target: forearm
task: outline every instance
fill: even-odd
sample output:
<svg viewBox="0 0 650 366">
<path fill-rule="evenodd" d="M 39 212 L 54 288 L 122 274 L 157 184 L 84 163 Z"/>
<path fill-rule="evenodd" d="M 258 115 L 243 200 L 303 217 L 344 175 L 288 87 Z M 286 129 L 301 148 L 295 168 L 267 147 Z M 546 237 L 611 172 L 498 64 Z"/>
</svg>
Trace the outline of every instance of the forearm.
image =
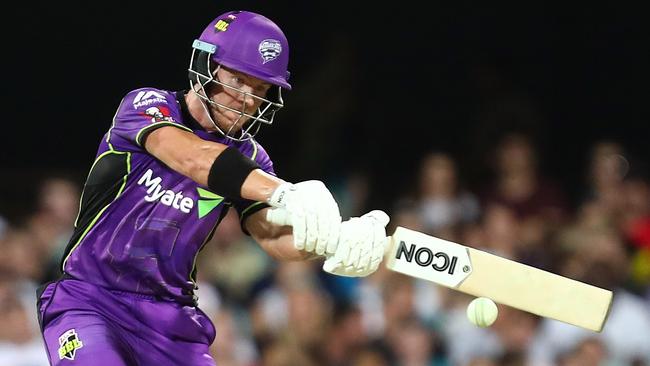
<svg viewBox="0 0 650 366">
<path fill-rule="evenodd" d="M 249 174 L 241 188 L 241 196 L 244 198 L 255 201 L 266 202 L 276 188 L 284 181 L 263 171 L 260 169 L 256 169 Z"/>
<path fill-rule="evenodd" d="M 273 192 L 283 181 L 276 177 L 267 173 L 260 169 L 254 169 L 247 175 L 240 188 L 239 195 L 244 199 L 262 202 L 266 202 Z M 214 167 L 215 162 L 225 149 L 220 149 L 220 147 L 212 147 L 207 149 L 203 154 L 197 155 L 196 163 L 190 165 L 191 169 L 187 172 L 187 176 L 199 183 L 212 188 L 210 184 L 210 174 L 228 174 L 228 170 L 220 171 L 217 167 L 216 171 L 211 172 Z M 220 145 L 215 142 L 214 145 Z"/>
<path fill-rule="evenodd" d="M 274 259 L 282 261 L 299 261 L 315 259 L 323 256 L 321 256 L 301 250 L 295 249 L 293 242 L 293 237 L 290 232 L 288 234 L 273 238 L 255 239 L 264 250 L 268 254 Z"/>
<path fill-rule="evenodd" d="M 210 187 L 210 174 L 229 174 L 229 170 L 221 172 L 218 168 L 213 171 L 215 162 L 228 147 L 227 145 L 204 140 L 188 132 L 180 130 L 174 127 L 162 127 L 150 133 L 146 140 L 146 149 L 172 169 L 190 178 L 199 184 Z M 257 201 L 266 202 L 273 192 L 283 181 L 259 169 L 253 169 L 245 178 L 238 193 L 242 198 Z M 220 194 L 222 192 L 214 192 Z"/>
</svg>

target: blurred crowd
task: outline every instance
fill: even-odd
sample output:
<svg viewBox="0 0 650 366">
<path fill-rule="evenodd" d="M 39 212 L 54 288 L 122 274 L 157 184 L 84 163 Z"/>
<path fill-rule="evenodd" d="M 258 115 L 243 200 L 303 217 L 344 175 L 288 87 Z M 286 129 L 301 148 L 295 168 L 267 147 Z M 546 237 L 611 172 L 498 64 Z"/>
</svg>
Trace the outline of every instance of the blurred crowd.
<svg viewBox="0 0 650 366">
<path fill-rule="evenodd" d="M 567 191 L 557 178 L 547 175 L 538 165 L 540 152 L 527 134 L 509 133 L 494 143 L 489 175 L 479 182 L 467 182 L 457 157 L 446 151 L 434 151 L 421 157 L 415 189 L 396 199 L 391 206 L 388 232 L 401 225 L 615 291 L 613 306 L 603 333 L 596 333 L 500 305 L 498 320 L 489 328 L 474 327 L 467 319 L 464 310 L 473 297 L 383 269 L 366 278 L 342 278 L 323 273 L 319 260 L 304 262 L 277 262 L 269 258 L 240 228 L 236 212 L 229 212 L 198 259 L 199 305 L 216 324 L 217 337 L 211 349 L 218 366 L 491 366 L 495 365 L 572 366 L 631 366 L 650 365 L 650 176 L 646 162 L 630 156 L 619 141 L 596 141 L 591 147 L 579 198 Z M 48 364 L 39 334 L 35 305 L 35 287 L 58 276 L 60 257 L 74 226 L 81 188 L 79 181 L 58 177 L 42 179 L 35 209 L 19 221 L 0 211 L 0 366 L 35 366 Z M 371 183 L 363 174 L 354 174 L 333 187 L 345 218 L 365 213 Z"/>
</svg>

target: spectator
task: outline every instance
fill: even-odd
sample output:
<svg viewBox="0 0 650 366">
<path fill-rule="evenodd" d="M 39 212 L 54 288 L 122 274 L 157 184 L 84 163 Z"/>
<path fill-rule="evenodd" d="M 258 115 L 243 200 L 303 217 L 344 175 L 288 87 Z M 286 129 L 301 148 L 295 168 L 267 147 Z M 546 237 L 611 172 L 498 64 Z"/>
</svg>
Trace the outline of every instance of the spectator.
<svg viewBox="0 0 650 366">
<path fill-rule="evenodd" d="M 50 259 L 44 255 L 34 234 L 30 231 L 20 228 L 13 228 L 7 230 L 3 240 L 2 250 L 0 250 L 0 272 L 9 273 L 12 277 L 35 284 L 43 277 L 44 269 L 44 264 Z"/>
<path fill-rule="evenodd" d="M 565 260 L 560 273 L 565 276 L 614 291 L 613 305 L 602 333 L 596 334 L 587 330 L 549 319 L 543 319 L 540 325 L 540 329 L 530 347 L 530 358 L 534 365 L 552 365 L 555 359 L 576 350 L 584 340 L 594 336 L 604 343 L 607 353 L 607 361 L 617 364 L 630 365 L 637 361 L 650 363 L 650 322 L 648 304 L 640 297 L 630 292 L 625 286 L 629 273 L 629 259 L 620 233 L 611 227 L 595 227 L 583 226 L 580 230 L 574 229 L 573 235 L 561 236 L 562 240 L 567 241 L 561 247 L 566 248 Z"/>
<path fill-rule="evenodd" d="M 581 342 L 573 349 L 565 354 L 559 355 L 557 361 L 558 366 L 571 366 L 594 365 L 602 365 L 606 364 L 607 351 L 605 346 L 601 340 L 591 337 L 593 338 L 588 338 Z"/>
<path fill-rule="evenodd" d="M 622 204 L 623 206 L 622 185 L 623 179 L 629 168 L 629 164 L 625 155 L 624 147 L 618 142 L 610 140 L 600 140 L 592 144 L 588 159 L 589 159 L 587 167 L 585 194 L 582 198 L 581 205 L 592 204 L 607 212 L 610 216 L 614 216 L 621 212 Z"/>
<path fill-rule="evenodd" d="M 323 364 L 334 366 L 341 366 L 349 364 L 357 353 L 366 346 L 369 340 L 362 323 L 362 319 L 360 310 L 355 304 L 347 302 L 339 302 L 335 304 L 330 329 L 326 338 L 327 342 L 324 346 L 323 359 Z"/>
<path fill-rule="evenodd" d="M 242 232 L 237 214 L 234 210 L 230 210 L 224 217 L 212 238 L 204 247 L 197 259 L 197 268 L 201 268 L 197 272 L 203 280 L 217 287 L 221 293 L 231 301 L 246 307 L 252 299 L 255 288 L 262 279 L 271 275 L 272 262 L 269 256 L 249 237 Z M 233 270 L 233 268 L 245 268 L 246 270 Z"/>
<path fill-rule="evenodd" d="M 556 180 L 548 176 L 542 171 L 537 149 L 531 136 L 516 132 L 508 132 L 500 139 L 495 147 L 494 166 L 494 178 L 484 186 L 480 196 L 482 210 L 487 210 L 494 205 L 506 208 L 514 215 L 512 219 L 517 223 L 516 248 L 503 248 L 506 252 L 510 249 L 512 258 L 544 269 L 549 268 L 549 255 L 555 249 L 548 246 L 549 240 L 567 221 L 571 213 L 564 191 Z"/>
<path fill-rule="evenodd" d="M 631 256 L 632 271 L 631 276 L 631 285 L 634 291 L 646 297 L 650 307 L 650 181 L 649 172 L 646 165 L 638 161 L 633 161 L 628 174 L 625 178 L 622 185 L 623 201 L 623 207 L 619 222 L 620 229 L 623 233 Z"/>
<path fill-rule="evenodd" d="M 36 211 L 27 219 L 27 227 L 34 237 L 36 243 L 40 246 L 39 251 L 44 258 L 43 275 L 41 282 L 53 279 L 60 274 L 60 268 L 61 257 L 73 231 L 77 214 L 79 209 L 80 192 L 76 183 L 68 178 L 54 176 L 46 179 L 40 184 L 38 194 Z"/>
<path fill-rule="evenodd" d="M 568 206 L 564 192 L 555 180 L 545 175 L 541 170 L 538 152 L 530 136 L 516 132 L 511 132 L 506 134 L 500 139 L 495 147 L 493 179 L 483 187 L 480 197 L 482 207 L 486 207 L 492 204 L 501 204 L 513 210 L 519 220 L 525 221 L 538 219 L 545 224 L 555 225 L 562 222 L 568 214 Z"/>
<path fill-rule="evenodd" d="M 38 331 L 38 325 L 34 316 L 36 310 L 32 303 L 33 295 L 28 297 L 21 295 L 25 293 L 21 286 L 21 282 L 19 278 L 0 274 L 0 321 L 0 365 L 15 366 L 44 366 L 49 365 L 48 357 L 42 345 L 42 340 Z"/>
<path fill-rule="evenodd" d="M 210 352 L 217 365 L 224 366 L 245 366 L 252 365 L 258 357 L 257 351 L 251 339 L 243 332 L 243 328 L 236 317 L 236 311 L 227 307 L 221 307 L 217 312 L 210 314 L 218 330 L 216 338 L 210 348 Z"/>
<path fill-rule="evenodd" d="M 280 262 L 275 270 L 273 280 L 266 288 L 258 292 L 251 306 L 251 322 L 253 335 L 260 346 L 264 346 L 267 343 L 272 343 L 273 339 L 281 335 L 292 323 L 292 317 L 301 315 L 291 314 L 292 305 L 299 306 L 299 309 L 304 309 L 305 301 L 311 301 L 313 297 L 301 295 L 300 290 L 311 288 L 317 290 L 322 288 L 311 264 L 317 262 Z M 315 296 L 324 301 L 316 305 L 326 306 L 327 302 L 321 293 Z M 305 300 L 300 302 L 301 298 Z"/>
<path fill-rule="evenodd" d="M 457 166 L 453 157 L 447 153 L 439 152 L 432 152 L 425 156 L 421 163 L 419 177 L 419 193 L 417 199 L 420 215 L 425 231 L 434 235 L 453 240 L 457 239 L 455 235 L 460 226 L 473 222 L 478 218 L 479 206 L 477 198 L 464 188 L 460 180 Z"/>
<path fill-rule="evenodd" d="M 439 343 L 438 334 L 429 330 L 420 320 L 415 317 L 409 317 L 400 322 L 392 335 L 388 339 L 392 352 L 396 359 L 396 364 L 406 366 L 439 366 L 450 365 L 442 349 L 438 349 Z"/>
</svg>

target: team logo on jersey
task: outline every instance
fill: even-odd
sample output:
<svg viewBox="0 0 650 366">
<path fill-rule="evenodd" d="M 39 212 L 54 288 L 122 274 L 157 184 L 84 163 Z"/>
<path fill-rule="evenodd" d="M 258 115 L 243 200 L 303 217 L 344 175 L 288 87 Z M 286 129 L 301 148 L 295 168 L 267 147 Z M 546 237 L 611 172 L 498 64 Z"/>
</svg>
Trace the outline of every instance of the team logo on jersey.
<svg viewBox="0 0 650 366">
<path fill-rule="evenodd" d="M 170 114 L 169 109 L 163 106 L 158 107 L 151 107 L 147 109 L 143 114 L 145 116 L 152 117 L 151 120 L 154 123 L 167 121 L 168 122 L 174 122 L 173 118 Z"/>
<path fill-rule="evenodd" d="M 160 93 L 152 90 L 146 91 L 140 91 L 136 96 L 133 101 L 133 106 L 135 110 L 140 107 L 147 106 L 154 103 L 168 103 L 164 96 Z"/>
<path fill-rule="evenodd" d="M 194 201 L 192 198 L 184 196 L 182 192 L 176 192 L 162 188 L 162 177 L 153 177 L 153 171 L 149 168 L 138 181 L 138 185 L 144 185 L 147 189 L 147 195 L 143 198 L 147 202 L 153 202 L 159 200 L 161 204 L 171 207 L 184 213 L 189 213 L 194 205 Z"/>
<path fill-rule="evenodd" d="M 259 43 L 258 49 L 260 54 L 263 59 L 263 64 L 276 59 L 280 55 L 282 51 L 282 46 L 279 40 L 272 39 L 266 39 Z"/>
<path fill-rule="evenodd" d="M 148 169 L 141 177 L 136 184 L 143 186 L 147 189 L 144 199 L 147 202 L 153 202 L 158 201 L 163 205 L 171 207 L 184 213 L 190 213 L 196 202 L 190 197 L 183 195 L 183 192 L 175 192 L 171 190 L 162 188 L 163 181 L 161 177 L 154 177 L 154 170 Z M 224 197 L 218 195 L 202 188 L 197 187 L 198 197 L 198 217 L 203 218 L 211 212 L 224 201 Z"/>
<path fill-rule="evenodd" d="M 202 218 L 208 214 L 224 200 L 223 197 L 211 192 L 201 188 L 196 187 L 200 198 L 198 201 L 198 212 L 199 218 Z"/>
<path fill-rule="evenodd" d="M 58 353 L 61 360 L 65 358 L 65 359 L 74 360 L 75 356 L 77 350 L 83 347 L 83 343 L 79 338 L 74 328 L 69 330 L 68 330 L 59 337 L 59 342 L 60 346 L 58 350 Z"/>
</svg>

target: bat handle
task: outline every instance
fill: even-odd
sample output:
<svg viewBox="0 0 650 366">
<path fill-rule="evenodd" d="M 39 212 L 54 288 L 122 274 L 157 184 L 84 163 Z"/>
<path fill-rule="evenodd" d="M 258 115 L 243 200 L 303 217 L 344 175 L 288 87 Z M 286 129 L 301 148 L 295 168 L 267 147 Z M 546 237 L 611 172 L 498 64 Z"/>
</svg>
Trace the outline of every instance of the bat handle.
<svg viewBox="0 0 650 366">
<path fill-rule="evenodd" d="M 268 210 L 266 216 L 266 220 L 274 224 L 283 226 L 287 225 L 291 226 L 291 221 L 288 213 L 285 209 L 281 208 L 273 208 Z"/>
</svg>

